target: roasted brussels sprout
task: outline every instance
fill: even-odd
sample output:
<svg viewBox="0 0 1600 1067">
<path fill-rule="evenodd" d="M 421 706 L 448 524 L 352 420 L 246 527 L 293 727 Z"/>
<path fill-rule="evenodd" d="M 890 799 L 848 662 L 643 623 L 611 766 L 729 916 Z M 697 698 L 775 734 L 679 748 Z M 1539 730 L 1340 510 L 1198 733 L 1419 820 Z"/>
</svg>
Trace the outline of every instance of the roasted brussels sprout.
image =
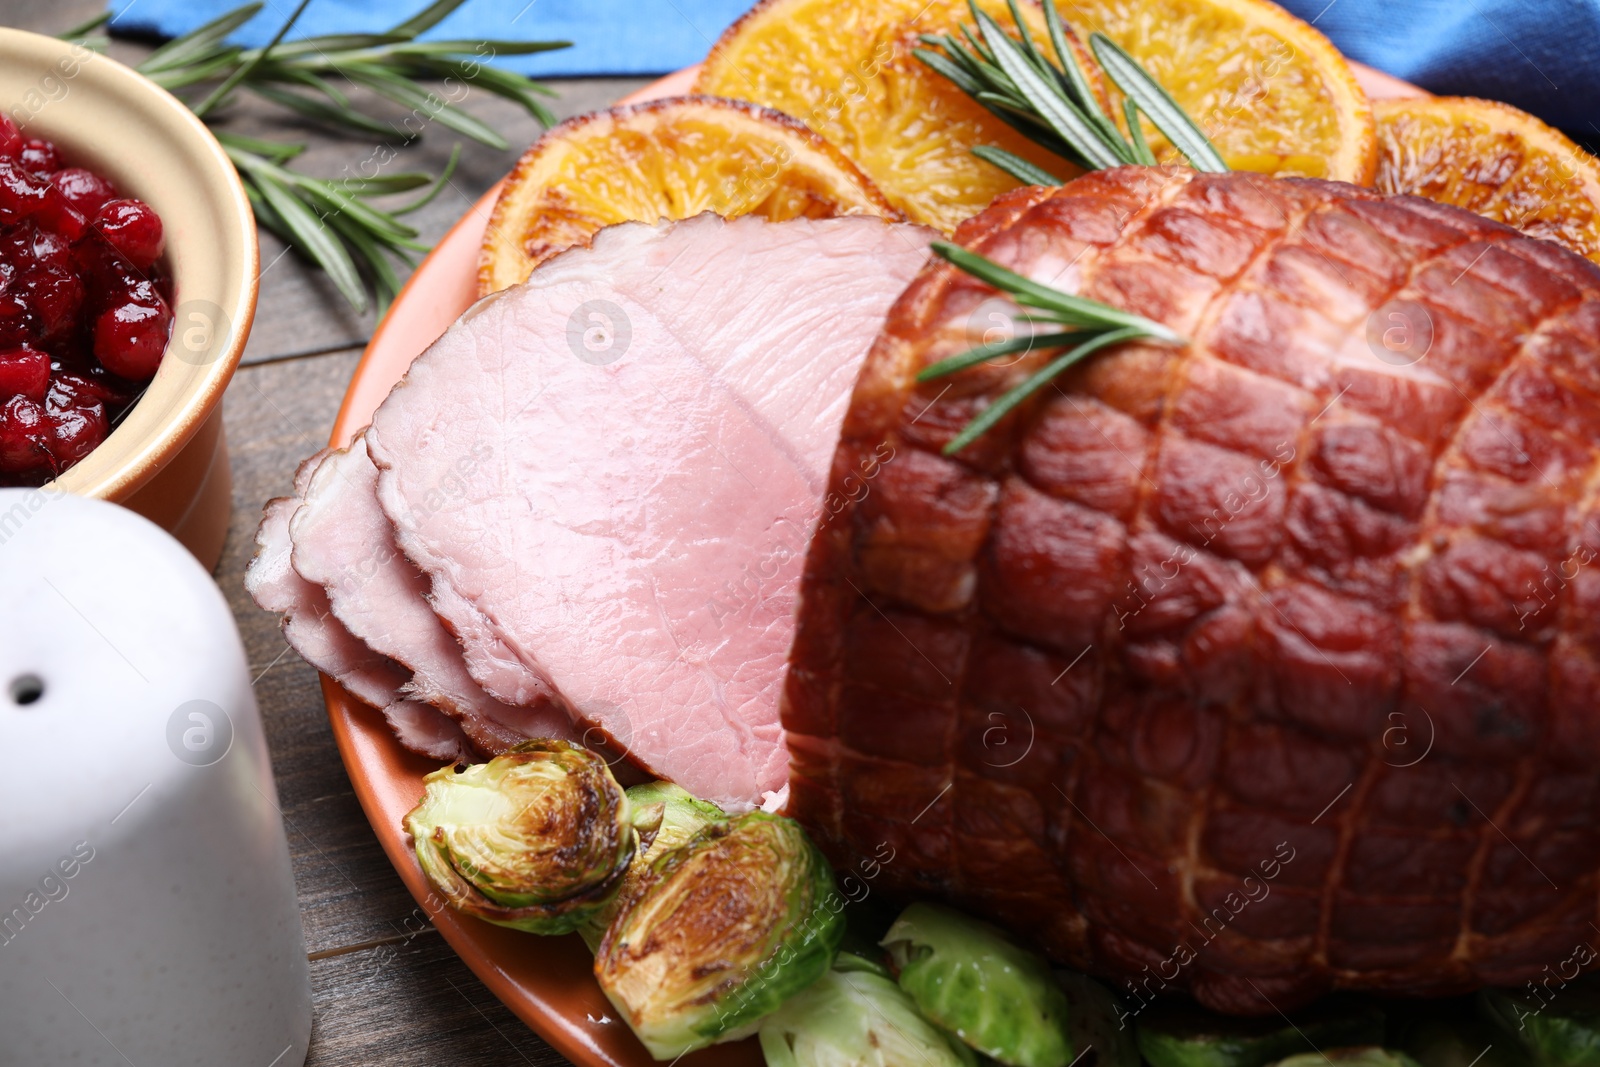
<svg viewBox="0 0 1600 1067">
<path fill-rule="evenodd" d="M 1480 1008 L 1486 1018 L 1517 1041 L 1540 1067 L 1600 1067 L 1600 976 L 1587 976 L 1520 989 L 1484 989 L 1479 994 Z M 1594 959 L 1591 951 L 1584 963 Z"/>
<path fill-rule="evenodd" d="M 796 822 L 756 811 L 729 820 L 711 822 L 681 846 L 661 852 L 649 862 L 602 938 L 594 962 L 598 983 L 653 1056 L 666 1060 L 715 1042 L 746 1036 L 790 995 L 810 985 L 828 969 L 843 932 L 842 899 L 834 892 L 831 867 Z"/>
<path fill-rule="evenodd" d="M 1067 1030 L 1076 1054 L 1092 1047 L 1096 1052 L 1095 1067 L 1140 1067 L 1140 1058 L 1132 1027 L 1123 1022 L 1125 1012 L 1118 998 L 1102 984 L 1077 972 L 1055 970 L 1055 978 L 1067 998 Z"/>
<path fill-rule="evenodd" d="M 620 887 L 637 843 L 629 800 L 599 756 L 563 741 L 530 739 L 488 762 L 459 770 L 449 766 L 426 776 L 423 801 L 404 819 L 422 867 L 434 889 L 454 908 L 496 924 L 541 934 L 569 933 L 605 906 Z"/>
<path fill-rule="evenodd" d="M 1372 1046 L 1355 1046 L 1300 1053 L 1278 1061 L 1275 1067 L 1421 1067 L 1416 1061 L 1403 1052 Z"/>
<path fill-rule="evenodd" d="M 849 969 L 837 967 L 797 994 L 762 1021 L 758 1032 L 767 1067 L 976 1067 L 977 1060 L 972 1051 L 921 1016 L 914 1002 L 891 978 L 868 969 L 857 969 L 851 961 L 861 961 L 860 957 L 840 955 Z"/>
<path fill-rule="evenodd" d="M 1152 1067 L 1260 1067 L 1302 1052 L 1313 1052 L 1319 1048 L 1375 1045 L 1385 1038 L 1385 1018 L 1381 1010 L 1365 1002 L 1335 997 L 1322 1001 L 1287 1023 L 1281 1017 L 1247 1018 L 1220 1016 L 1182 1002 L 1159 1002 L 1148 1006 L 1138 1016 L 1135 1031 L 1139 1051 Z"/>
<path fill-rule="evenodd" d="M 596 950 L 607 928 L 651 862 L 665 851 L 683 844 L 710 823 L 729 818 L 717 805 L 696 798 L 680 787 L 670 782 L 656 781 L 630 787 L 627 792 L 632 812 L 632 821 L 638 836 L 638 846 L 625 874 L 621 890 L 578 929 L 591 951 Z"/>
<path fill-rule="evenodd" d="M 698 799 L 679 786 L 667 781 L 654 781 L 630 787 L 627 792 L 634 814 L 634 823 L 640 834 L 646 852 L 656 852 L 683 844 L 711 822 L 725 820 L 729 817 L 716 804 Z"/>
<path fill-rule="evenodd" d="M 1073 1042 L 1067 1030 L 1067 998 L 1042 958 L 1015 945 L 993 927 L 945 907 L 919 903 L 907 907 L 881 942 L 891 955 L 901 986 L 926 1016 L 973 1048 L 1011 1067 L 1066 1067 L 1074 1058 Z"/>
</svg>

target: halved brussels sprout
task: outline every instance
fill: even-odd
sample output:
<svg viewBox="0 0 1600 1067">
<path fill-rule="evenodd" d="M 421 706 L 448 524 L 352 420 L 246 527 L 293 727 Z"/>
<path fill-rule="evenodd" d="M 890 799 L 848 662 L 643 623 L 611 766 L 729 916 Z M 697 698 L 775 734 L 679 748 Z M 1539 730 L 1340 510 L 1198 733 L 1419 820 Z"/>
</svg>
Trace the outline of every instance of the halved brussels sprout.
<svg viewBox="0 0 1600 1067">
<path fill-rule="evenodd" d="M 1325 1051 L 1316 1051 L 1296 1054 L 1279 1061 L 1273 1067 L 1421 1067 L 1418 1063 L 1405 1053 L 1373 1046 L 1359 1046 L 1357 1047 L 1331 1048 Z"/>
<path fill-rule="evenodd" d="M 625 874 L 621 890 L 579 928 L 579 932 L 592 952 L 596 950 L 607 928 L 653 860 L 667 850 L 681 846 L 711 822 L 724 821 L 729 817 L 717 805 L 698 799 L 672 782 L 656 781 L 633 786 L 626 791 L 632 811 L 632 821 L 638 835 L 638 846 Z"/>
<path fill-rule="evenodd" d="M 1385 1040 L 1385 1017 L 1382 1010 L 1367 1002 L 1339 996 L 1326 998 L 1287 1021 L 1278 1016 L 1253 1018 L 1224 1016 L 1208 1012 L 1189 1002 L 1159 1001 L 1140 1012 L 1134 1031 L 1139 1050 L 1151 1067 L 1260 1067 L 1297 1054 L 1322 1048 L 1366 1046 Z"/>
<path fill-rule="evenodd" d="M 912 999 L 890 978 L 870 970 L 835 968 L 787 1001 L 760 1024 L 759 1037 L 767 1067 L 976 1067 L 977 1058 L 969 1048 L 947 1035 L 921 1015 Z"/>
<path fill-rule="evenodd" d="M 669 1060 L 695 1048 L 753 1033 L 758 1021 L 827 970 L 843 933 L 842 900 L 834 891 L 831 867 L 795 821 L 754 811 L 730 820 L 709 823 L 686 843 L 653 858 L 604 935 L 596 954 L 595 974 L 600 986 L 654 1057 Z"/>
<path fill-rule="evenodd" d="M 882 941 L 899 973 L 899 983 L 926 1016 L 979 1051 L 1011 1067 L 1066 1067 L 1074 1058 L 1073 1042 L 1067 1031 L 1068 1004 L 1044 959 L 1015 945 L 996 928 L 945 907 L 919 903 L 907 907 Z"/>
<path fill-rule="evenodd" d="M 1518 1042 L 1541 1067 L 1600 1067 L 1600 976 L 1591 975 L 1559 982 L 1552 989 L 1548 980 L 1539 988 L 1532 983 L 1525 989 L 1483 989 L 1479 995 L 1480 1011 L 1494 1024 Z M 1593 961 L 1592 950 L 1586 959 L 1576 961 L 1579 965 Z M 1531 990 L 1544 988 L 1543 995 Z"/>
<path fill-rule="evenodd" d="M 637 843 L 629 800 L 600 757 L 562 740 L 529 740 L 490 760 L 458 771 L 448 766 L 425 776 L 425 797 L 404 819 L 422 867 L 433 887 L 452 907 L 492 923 L 541 934 L 569 933 L 602 908 L 619 889 Z"/>
</svg>

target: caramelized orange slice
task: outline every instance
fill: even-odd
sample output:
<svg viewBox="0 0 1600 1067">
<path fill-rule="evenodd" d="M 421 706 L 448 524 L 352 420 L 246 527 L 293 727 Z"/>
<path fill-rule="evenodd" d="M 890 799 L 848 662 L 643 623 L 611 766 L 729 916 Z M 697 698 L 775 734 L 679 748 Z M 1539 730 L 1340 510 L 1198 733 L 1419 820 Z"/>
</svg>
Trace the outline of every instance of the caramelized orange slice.
<svg viewBox="0 0 1600 1067">
<path fill-rule="evenodd" d="M 963 22 L 976 32 L 966 0 L 763 0 L 725 32 L 709 54 L 696 83 L 697 91 L 745 99 L 795 115 L 853 159 L 905 216 L 947 232 L 1019 182 L 1001 170 L 971 155 L 972 146 L 997 145 L 1065 179 L 1077 175 L 1078 169 L 1021 136 L 915 57 L 919 34 L 957 34 Z M 1043 11 L 1034 0 L 1018 4 L 1035 42 L 1049 50 Z M 1004 0 L 979 0 L 979 7 L 1007 28 L 1015 25 Z M 1080 65 L 1099 89 L 1099 71 L 1075 39 Z"/>
<path fill-rule="evenodd" d="M 620 222 L 686 218 L 709 210 L 726 217 L 752 214 L 775 220 L 860 214 L 901 217 L 871 182 L 840 152 L 795 119 L 748 103 L 707 97 L 677 97 L 574 117 L 549 130 L 523 155 L 505 183 L 488 224 L 479 260 L 479 294 L 486 294 L 522 282 L 538 263 L 571 246 L 587 246 L 599 228 Z"/>
<path fill-rule="evenodd" d="M 1318 30 L 1266 0 L 1072 0 L 1061 3 L 1060 11 L 1081 33 L 1102 32 L 1122 46 L 1163 86 L 1208 135 L 1230 168 L 1280 175 L 1326 178 L 1370 185 L 1377 158 L 1374 120 L 1369 102 L 1346 60 Z M 1182 162 L 1176 152 L 1146 122 L 1146 131 L 1161 162 Z"/>
<path fill-rule="evenodd" d="M 1506 104 L 1469 98 L 1432 98 L 1385 101 L 1376 104 L 1381 152 L 1376 185 L 1384 192 L 1413 194 L 1466 209 L 1507 224 L 1531 236 L 1551 240 L 1600 263 L 1600 161 L 1543 121 Z"/>
</svg>

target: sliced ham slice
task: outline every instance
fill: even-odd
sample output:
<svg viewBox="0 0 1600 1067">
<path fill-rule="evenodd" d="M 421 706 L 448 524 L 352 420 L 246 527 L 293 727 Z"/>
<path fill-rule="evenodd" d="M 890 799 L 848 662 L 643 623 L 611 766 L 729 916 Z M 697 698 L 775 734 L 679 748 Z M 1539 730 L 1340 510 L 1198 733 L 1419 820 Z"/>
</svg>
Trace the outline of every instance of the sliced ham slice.
<svg viewBox="0 0 1600 1067">
<path fill-rule="evenodd" d="M 412 671 L 402 689 L 406 694 L 447 712 L 480 750 L 494 755 L 531 736 L 577 739 L 571 720 L 546 684 L 537 687 L 528 707 L 512 707 L 490 696 L 469 674 L 460 646 L 425 601 L 430 583 L 395 545 L 393 530 L 376 500 L 377 472 L 369 458 L 364 438 L 357 438 L 348 449 L 331 453 L 312 474 L 290 525 L 293 566 L 300 576 L 323 589 L 338 621 L 368 648 Z"/>
<path fill-rule="evenodd" d="M 284 638 L 306 661 L 333 678 L 355 698 L 382 710 L 401 741 L 412 750 L 440 760 L 471 759 L 471 749 L 465 734 L 452 719 L 428 705 L 402 699 L 398 692 L 408 679 L 408 672 L 396 662 L 372 650 L 335 618 L 323 588 L 304 579 L 291 565 L 290 523 L 315 472 L 329 454 L 325 450 L 307 459 L 296 472 L 294 495 L 269 500 L 256 536 L 258 551 L 244 575 L 246 588 L 262 609 L 282 613 Z"/>
<path fill-rule="evenodd" d="M 436 707 L 417 700 L 402 699 L 393 702 L 382 708 L 383 716 L 399 741 L 407 748 L 431 758 L 454 762 L 476 762 L 480 757 L 474 754 L 462 725 Z"/>
<path fill-rule="evenodd" d="M 470 675 L 485 691 L 509 706 L 534 706 L 550 692 L 552 686 L 515 656 L 480 612 L 451 587 L 435 584 L 429 596 L 431 605 L 442 623 L 455 635 Z"/>
<path fill-rule="evenodd" d="M 778 796 L 787 782 L 788 760 L 777 708 L 804 549 L 821 507 L 831 458 L 856 371 L 889 306 L 926 258 L 927 230 L 862 218 L 773 222 L 703 216 L 673 225 L 623 224 L 601 232 L 590 249 L 574 250 L 545 263 L 528 283 L 480 302 L 419 358 L 376 415 L 366 441 L 379 470 L 379 498 L 403 549 L 432 579 L 434 604 L 470 648 L 469 625 L 477 617 L 529 668 L 550 679 L 578 716 L 601 729 L 648 769 L 726 807 L 742 810 Z"/>
</svg>

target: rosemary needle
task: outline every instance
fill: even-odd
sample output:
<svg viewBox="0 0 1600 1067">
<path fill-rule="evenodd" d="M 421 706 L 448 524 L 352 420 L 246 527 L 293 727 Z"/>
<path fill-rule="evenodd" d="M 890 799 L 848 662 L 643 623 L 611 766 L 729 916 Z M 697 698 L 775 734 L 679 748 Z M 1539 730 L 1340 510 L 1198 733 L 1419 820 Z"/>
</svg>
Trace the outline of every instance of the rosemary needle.
<svg viewBox="0 0 1600 1067">
<path fill-rule="evenodd" d="M 1027 321 L 1065 328 L 1054 332 L 1038 333 L 980 346 L 928 366 L 917 375 L 918 382 L 953 374 L 998 356 L 1039 349 L 1070 348 L 990 403 L 942 449 L 947 456 L 960 451 L 1062 372 L 1101 350 L 1127 341 L 1143 340 L 1172 345 L 1184 345 L 1186 340 L 1163 324 L 1101 303 L 1066 293 L 1026 278 L 979 254 L 947 242 L 935 241 L 930 247 L 934 253 L 965 272 L 1009 295 L 1017 304 L 1037 310 Z"/>
<path fill-rule="evenodd" d="M 1088 171 L 1128 164 L 1152 165 L 1157 161 L 1145 140 L 1139 117 L 1143 113 L 1194 168 L 1221 173 L 1229 169 L 1205 134 L 1174 100 L 1126 51 L 1101 33 L 1092 33 L 1089 44 L 1098 63 L 1124 96 L 1125 135 L 1099 105 L 1072 51 L 1053 0 L 1042 0 L 1054 63 L 1034 42 L 1014 0 L 1007 0 L 1019 37 L 1011 37 L 997 21 L 968 0 L 978 34 L 962 25 L 960 41 L 953 35 L 922 35 L 920 41 L 928 47 L 913 50 L 919 60 L 951 81 L 1000 120 L 1049 151 Z M 1060 184 L 1060 180 L 1045 170 L 994 145 L 973 147 L 974 154 L 1029 184 Z"/>
</svg>

